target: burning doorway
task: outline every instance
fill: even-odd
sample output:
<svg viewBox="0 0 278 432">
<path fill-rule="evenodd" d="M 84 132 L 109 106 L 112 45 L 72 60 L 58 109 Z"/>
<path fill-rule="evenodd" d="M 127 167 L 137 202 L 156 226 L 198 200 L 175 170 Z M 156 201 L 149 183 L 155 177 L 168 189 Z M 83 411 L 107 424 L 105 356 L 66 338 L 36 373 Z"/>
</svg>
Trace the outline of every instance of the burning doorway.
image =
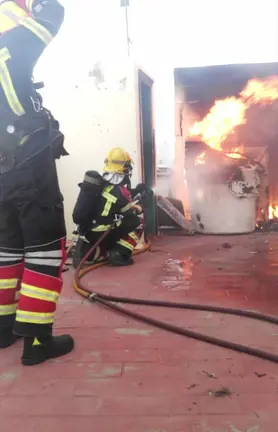
<svg viewBox="0 0 278 432">
<path fill-rule="evenodd" d="M 278 174 L 276 166 L 278 155 L 278 63 L 260 64 L 230 65 L 175 69 L 176 93 L 178 97 L 176 101 L 176 134 L 185 144 L 185 153 L 186 213 L 190 213 L 198 231 L 206 233 L 240 233 L 254 231 L 256 222 L 260 226 L 269 226 L 269 220 L 278 216 Z M 204 214 L 211 207 L 204 224 L 199 206 Z M 226 199 L 223 189 L 220 193 L 220 185 L 225 187 Z M 221 213 L 222 208 L 222 218 L 217 219 L 216 214 Z M 240 228 L 240 221 L 244 224 Z"/>
</svg>

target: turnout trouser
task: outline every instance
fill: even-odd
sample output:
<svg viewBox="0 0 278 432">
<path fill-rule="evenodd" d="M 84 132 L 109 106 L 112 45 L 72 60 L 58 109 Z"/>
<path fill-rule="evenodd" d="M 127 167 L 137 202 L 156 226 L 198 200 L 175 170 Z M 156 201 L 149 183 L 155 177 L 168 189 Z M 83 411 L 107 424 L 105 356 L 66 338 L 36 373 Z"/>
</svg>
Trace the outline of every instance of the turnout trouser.
<svg viewBox="0 0 278 432">
<path fill-rule="evenodd" d="M 17 335 L 28 337 L 37 337 L 51 334 L 56 305 L 62 286 L 61 272 L 65 259 L 65 238 L 66 234 L 64 217 L 63 200 L 59 187 L 55 163 L 50 148 L 46 148 L 43 152 L 32 159 L 4 174 L 0 175 L 0 330 L 14 325 L 14 330 Z"/>
<path fill-rule="evenodd" d="M 109 250 L 117 250 L 127 257 L 131 256 L 134 249 L 140 240 L 143 230 L 142 221 L 139 216 L 131 214 L 125 216 L 119 225 L 114 228 L 102 242 L 96 253 L 95 259 L 99 259 L 101 256 L 105 256 Z M 94 244 L 106 230 L 104 225 L 100 225 L 89 231 L 86 235 L 86 239 L 92 244 Z"/>
</svg>

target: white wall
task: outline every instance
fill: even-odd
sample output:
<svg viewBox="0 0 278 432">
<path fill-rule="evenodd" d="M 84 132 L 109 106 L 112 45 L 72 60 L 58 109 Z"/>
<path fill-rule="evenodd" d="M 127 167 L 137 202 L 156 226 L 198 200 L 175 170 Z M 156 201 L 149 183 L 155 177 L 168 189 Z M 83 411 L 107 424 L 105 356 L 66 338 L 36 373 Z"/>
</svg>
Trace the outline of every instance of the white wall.
<svg viewBox="0 0 278 432">
<path fill-rule="evenodd" d="M 72 212 L 79 191 L 78 183 L 82 181 L 85 171 L 94 169 L 102 172 L 104 159 L 108 151 L 113 147 L 118 146 L 122 147 L 129 152 L 134 161 L 133 184 L 138 183 L 141 179 L 141 161 L 139 123 L 138 75 L 134 67 L 128 66 L 121 78 L 126 78 L 126 89 L 120 90 L 116 80 L 106 83 L 102 89 L 98 90 L 95 85 L 93 78 L 88 78 L 82 81 L 77 88 L 69 88 L 60 93 L 59 98 L 53 96 L 53 100 L 48 96 L 47 103 L 60 123 L 61 129 L 65 135 L 65 147 L 71 156 L 61 158 L 57 163 L 61 190 L 64 196 L 65 204 L 65 212 L 68 235 L 69 238 L 74 227 L 72 220 Z"/>
</svg>

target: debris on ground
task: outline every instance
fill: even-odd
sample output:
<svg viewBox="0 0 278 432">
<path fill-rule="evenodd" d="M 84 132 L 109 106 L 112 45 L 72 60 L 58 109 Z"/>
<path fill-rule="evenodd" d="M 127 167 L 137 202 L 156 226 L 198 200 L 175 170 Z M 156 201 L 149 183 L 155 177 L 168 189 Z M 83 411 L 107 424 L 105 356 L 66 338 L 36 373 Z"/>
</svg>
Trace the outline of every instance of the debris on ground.
<svg viewBox="0 0 278 432">
<path fill-rule="evenodd" d="M 232 245 L 230 243 L 226 242 L 225 241 L 222 245 L 222 248 L 227 249 L 233 248 L 232 247 Z"/>
<path fill-rule="evenodd" d="M 215 397 L 215 398 L 231 396 L 232 395 L 232 391 L 228 388 L 223 387 L 223 388 L 217 390 L 211 391 L 209 391 L 209 395 Z"/>
<path fill-rule="evenodd" d="M 259 378 L 265 377 L 267 374 L 265 373 L 259 373 L 255 372 L 255 375 Z"/>
<path fill-rule="evenodd" d="M 218 377 L 213 373 L 205 371 L 201 371 L 210 378 L 217 379 Z"/>
<path fill-rule="evenodd" d="M 256 232 L 277 232 L 278 230 L 278 219 L 276 218 L 266 221 L 258 221 L 256 224 Z"/>
<path fill-rule="evenodd" d="M 198 384 L 192 384 L 188 387 L 186 388 L 189 390 L 195 388 L 197 385 Z"/>
</svg>

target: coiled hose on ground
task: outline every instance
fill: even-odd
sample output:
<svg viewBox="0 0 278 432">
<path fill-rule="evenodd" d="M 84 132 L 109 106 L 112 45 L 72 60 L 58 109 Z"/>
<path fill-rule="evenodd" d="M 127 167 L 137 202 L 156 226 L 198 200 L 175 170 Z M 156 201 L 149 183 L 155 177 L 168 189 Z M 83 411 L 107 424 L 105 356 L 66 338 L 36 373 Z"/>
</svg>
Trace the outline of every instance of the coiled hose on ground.
<svg viewBox="0 0 278 432">
<path fill-rule="evenodd" d="M 278 325 L 278 318 L 257 312 L 250 311 L 239 309 L 227 308 L 216 306 L 185 303 L 179 303 L 155 300 L 150 300 L 124 297 L 110 296 L 95 292 L 91 292 L 82 282 L 82 277 L 94 270 L 106 264 L 105 262 L 97 263 L 91 266 L 83 268 L 87 259 L 96 248 L 109 234 L 112 229 L 112 225 L 92 247 L 80 263 L 74 274 L 74 289 L 81 295 L 92 302 L 98 303 L 107 308 L 142 322 L 163 330 L 201 341 L 238 352 L 243 353 L 266 360 L 276 363 L 278 363 L 278 355 L 233 342 L 206 335 L 181 327 L 170 324 L 126 309 L 115 303 L 140 305 L 156 307 L 164 307 L 171 308 L 213 312 L 254 319 Z M 134 255 L 138 255 L 150 249 L 150 245 L 148 241 L 141 250 L 135 251 Z"/>
</svg>

